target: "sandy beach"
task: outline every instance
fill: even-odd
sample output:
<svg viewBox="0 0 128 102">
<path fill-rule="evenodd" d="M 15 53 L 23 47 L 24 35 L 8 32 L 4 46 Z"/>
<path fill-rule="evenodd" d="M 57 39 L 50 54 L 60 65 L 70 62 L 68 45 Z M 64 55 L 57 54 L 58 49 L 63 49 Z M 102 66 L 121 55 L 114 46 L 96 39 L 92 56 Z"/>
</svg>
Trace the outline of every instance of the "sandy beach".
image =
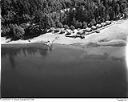
<svg viewBox="0 0 128 102">
<path fill-rule="evenodd" d="M 86 34 L 84 39 L 79 38 L 75 38 L 65 37 L 65 34 L 49 33 L 44 34 L 39 36 L 32 39 L 26 40 L 22 40 L 10 41 L 10 39 L 7 39 L 3 37 L 1 37 L 1 44 L 21 44 L 38 43 L 44 43 L 49 41 L 50 42 L 56 44 L 54 43 L 61 44 L 67 44 L 65 45 L 74 44 L 78 44 L 84 46 L 82 45 L 97 46 L 122 46 L 126 45 L 127 41 L 128 31 L 127 25 L 128 27 L 128 19 L 125 20 L 113 21 L 112 24 L 107 27 L 104 27 L 106 28 L 100 30 L 100 33 L 95 33 L 95 32 L 91 34 L 87 35 Z M 77 31 L 76 29 L 75 31 Z"/>
</svg>

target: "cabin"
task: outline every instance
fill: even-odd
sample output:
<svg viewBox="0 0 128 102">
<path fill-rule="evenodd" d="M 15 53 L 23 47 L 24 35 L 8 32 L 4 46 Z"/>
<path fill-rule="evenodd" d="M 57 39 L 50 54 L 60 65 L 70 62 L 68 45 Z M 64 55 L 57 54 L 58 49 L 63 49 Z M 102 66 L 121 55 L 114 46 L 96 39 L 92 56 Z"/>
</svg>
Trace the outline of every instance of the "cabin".
<svg viewBox="0 0 128 102">
<path fill-rule="evenodd" d="M 92 30 L 92 29 L 87 27 L 85 30 L 87 31 L 85 32 L 91 32 Z"/>
<path fill-rule="evenodd" d="M 102 23 L 100 24 L 104 27 L 106 24 L 107 23 Z"/>
<path fill-rule="evenodd" d="M 96 26 L 97 28 L 101 28 L 103 26 L 101 24 L 97 24 Z"/>
<path fill-rule="evenodd" d="M 106 24 L 109 25 L 111 24 L 111 21 L 106 21 Z"/>
<path fill-rule="evenodd" d="M 91 28 L 92 30 L 96 30 L 98 28 L 96 26 L 92 26 Z"/>
</svg>

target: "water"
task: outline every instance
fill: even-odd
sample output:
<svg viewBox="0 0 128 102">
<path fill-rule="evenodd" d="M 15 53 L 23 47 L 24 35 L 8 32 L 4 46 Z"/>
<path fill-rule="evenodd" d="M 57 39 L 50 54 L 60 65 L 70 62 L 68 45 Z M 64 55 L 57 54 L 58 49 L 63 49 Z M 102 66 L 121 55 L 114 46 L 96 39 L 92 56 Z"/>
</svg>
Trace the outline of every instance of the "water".
<svg viewBox="0 0 128 102">
<path fill-rule="evenodd" d="M 108 97 L 127 97 L 127 80 L 126 76 L 127 72 L 126 65 L 124 59 L 126 58 L 121 57 L 124 51 L 124 48 L 99 48 L 81 49 L 68 46 L 56 45 L 53 46 L 53 49 L 49 50 L 47 49 L 43 49 L 39 44 L 35 47 L 30 47 L 8 48 L 2 47 L 2 62 L 1 75 L 2 73 L 1 82 L 1 92 L 2 97 L 91 97 L 105 98 Z"/>
</svg>

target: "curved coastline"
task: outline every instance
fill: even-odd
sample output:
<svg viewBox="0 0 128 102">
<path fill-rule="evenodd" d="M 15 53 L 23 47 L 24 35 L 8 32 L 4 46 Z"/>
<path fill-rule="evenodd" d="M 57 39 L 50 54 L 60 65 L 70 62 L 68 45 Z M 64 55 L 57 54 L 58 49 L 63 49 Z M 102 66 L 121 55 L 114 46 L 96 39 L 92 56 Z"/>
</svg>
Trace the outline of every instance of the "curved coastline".
<svg viewBox="0 0 128 102">
<path fill-rule="evenodd" d="M 68 45 L 78 43 L 76 44 L 83 45 L 87 45 L 104 46 L 125 46 L 127 42 L 128 30 L 127 28 L 128 24 L 128 19 L 125 20 L 113 21 L 112 24 L 105 27 L 99 28 L 100 32 L 98 33 L 94 32 L 96 31 L 89 32 L 90 34 L 83 36 L 85 37 L 84 39 L 78 38 L 73 38 L 67 37 L 63 34 L 51 33 L 47 33 L 39 36 L 32 39 L 26 40 L 22 40 L 10 41 L 10 39 L 8 39 L 1 37 L 1 42 L 2 46 L 4 45 L 6 45 L 4 46 L 13 44 L 17 45 L 24 44 L 22 45 L 28 44 L 26 45 L 30 44 L 39 43 L 43 44 L 42 43 L 47 45 L 48 42 L 52 44 L 63 44 Z M 79 30 L 74 30 L 76 31 L 75 33 Z"/>
</svg>

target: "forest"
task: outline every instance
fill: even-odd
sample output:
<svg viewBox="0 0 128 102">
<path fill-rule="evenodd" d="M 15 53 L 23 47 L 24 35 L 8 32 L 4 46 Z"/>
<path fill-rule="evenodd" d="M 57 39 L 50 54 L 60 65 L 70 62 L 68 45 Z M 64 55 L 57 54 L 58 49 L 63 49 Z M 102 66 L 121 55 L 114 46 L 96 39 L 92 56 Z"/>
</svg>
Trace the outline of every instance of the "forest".
<svg viewBox="0 0 128 102">
<path fill-rule="evenodd" d="M 128 8 L 128 0 L 2 0 L 1 3 L 1 31 L 2 29 L 1 35 L 2 37 L 6 37 L 14 39 L 25 39 L 41 35 L 46 33 L 48 29 L 52 27 L 57 28 L 75 29 L 79 28 L 84 29 L 103 22 L 108 21 L 119 20 L 123 15 L 123 18 L 127 18 Z"/>
</svg>

